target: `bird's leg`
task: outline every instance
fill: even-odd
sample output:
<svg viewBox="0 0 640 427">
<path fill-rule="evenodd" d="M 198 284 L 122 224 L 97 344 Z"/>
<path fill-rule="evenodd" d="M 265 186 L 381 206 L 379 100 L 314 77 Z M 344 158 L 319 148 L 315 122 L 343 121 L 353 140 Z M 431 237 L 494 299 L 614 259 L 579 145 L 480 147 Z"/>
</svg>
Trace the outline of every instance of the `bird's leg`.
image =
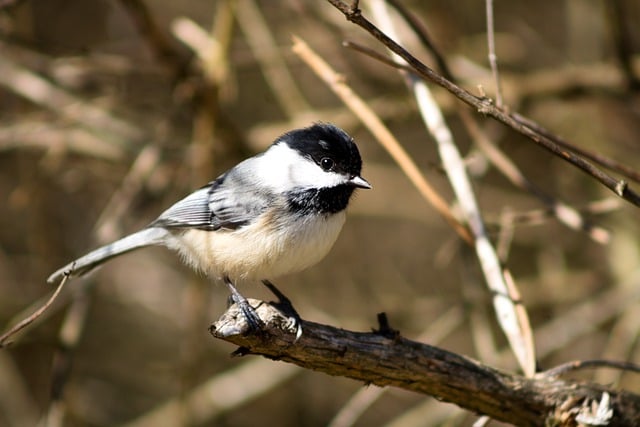
<svg viewBox="0 0 640 427">
<path fill-rule="evenodd" d="M 248 323 L 250 330 L 254 332 L 262 329 L 263 323 L 253 308 L 248 302 L 246 298 L 240 294 L 229 277 L 224 275 L 224 282 L 228 288 L 231 294 L 231 300 L 238 306 Z"/>
<path fill-rule="evenodd" d="M 295 326 L 296 330 L 296 341 L 301 337 L 302 333 L 301 318 L 298 313 L 293 306 L 289 298 L 284 295 L 273 283 L 266 279 L 261 281 L 278 299 L 278 308 L 292 319 L 293 326 Z"/>
</svg>

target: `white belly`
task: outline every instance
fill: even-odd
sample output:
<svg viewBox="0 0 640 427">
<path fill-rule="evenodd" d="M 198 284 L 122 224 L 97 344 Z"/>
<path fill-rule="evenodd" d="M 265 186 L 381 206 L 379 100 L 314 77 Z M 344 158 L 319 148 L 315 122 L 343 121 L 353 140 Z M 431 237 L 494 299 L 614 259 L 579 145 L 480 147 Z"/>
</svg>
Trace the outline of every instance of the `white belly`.
<svg viewBox="0 0 640 427">
<path fill-rule="evenodd" d="M 210 231 L 191 229 L 175 236 L 175 240 L 170 246 L 181 254 L 187 263 L 209 275 L 216 277 L 228 276 L 233 280 L 245 279 L 254 280 L 268 279 L 299 271 L 317 263 L 325 256 L 334 244 L 345 221 L 345 211 L 327 217 L 319 216 L 299 219 L 285 228 L 274 226 L 275 221 L 265 218 L 252 225 L 233 231 L 226 230 Z"/>
</svg>

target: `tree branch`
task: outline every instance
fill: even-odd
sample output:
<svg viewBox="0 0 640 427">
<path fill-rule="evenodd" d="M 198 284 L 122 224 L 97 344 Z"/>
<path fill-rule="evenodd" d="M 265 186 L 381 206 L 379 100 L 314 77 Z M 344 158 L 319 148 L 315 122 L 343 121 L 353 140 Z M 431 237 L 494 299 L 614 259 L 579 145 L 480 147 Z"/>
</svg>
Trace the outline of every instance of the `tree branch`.
<svg viewBox="0 0 640 427">
<path fill-rule="evenodd" d="M 474 95 L 434 71 L 389 37 L 362 15 L 356 3 L 350 5 L 341 0 L 327 0 L 345 15 L 346 19 L 362 28 L 388 48 L 406 61 L 417 75 L 442 87 L 470 106 L 474 107 L 479 113 L 493 118 L 528 138 L 537 144 L 591 176 L 620 197 L 635 205 L 640 207 L 640 195 L 630 187 L 625 180 L 616 179 L 592 164 L 579 155 L 558 144 L 548 136 L 552 133 L 548 131 L 542 132 L 543 128 L 539 125 L 533 126 L 533 122 L 519 115 L 498 107 L 494 105 L 491 99 L 481 96 Z"/>
<path fill-rule="evenodd" d="M 603 396 L 608 396 L 608 406 L 613 412 L 607 426 L 634 426 L 640 417 L 640 396 L 624 391 L 609 389 L 601 385 L 561 380 L 545 375 L 528 378 L 495 369 L 463 356 L 435 347 L 406 339 L 387 327 L 368 333 L 350 331 L 298 319 L 303 331 L 302 336 L 296 340 L 296 324 L 272 304 L 254 300 L 249 300 L 266 327 L 257 333 L 248 333 L 248 326 L 235 304 L 209 328 L 213 336 L 240 346 L 235 355 L 258 355 L 336 376 L 342 376 L 380 386 L 392 386 L 432 396 L 439 400 L 450 402 L 470 411 L 487 415 L 494 419 L 523 426 L 577 426 L 576 417 L 591 409 L 595 403 L 603 401 Z"/>
</svg>

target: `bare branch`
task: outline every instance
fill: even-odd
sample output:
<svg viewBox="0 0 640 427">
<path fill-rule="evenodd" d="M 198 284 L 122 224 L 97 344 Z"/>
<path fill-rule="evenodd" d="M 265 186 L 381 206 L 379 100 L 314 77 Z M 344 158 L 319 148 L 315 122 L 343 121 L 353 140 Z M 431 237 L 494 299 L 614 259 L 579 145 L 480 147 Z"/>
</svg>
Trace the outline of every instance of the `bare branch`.
<svg viewBox="0 0 640 427">
<path fill-rule="evenodd" d="M 209 328 L 213 336 L 238 345 L 237 355 L 254 354 L 337 376 L 343 376 L 377 386 L 392 386 L 428 395 L 457 405 L 471 411 L 487 415 L 494 419 L 523 426 L 561 425 L 576 426 L 575 418 L 584 406 L 600 400 L 606 392 L 610 397 L 609 404 L 614 413 L 607 426 L 634 426 L 640 414 L 640 396 L 628 392 L 615 390 L 594 384 L 560 380 L 547 377 L 527 378 L 494 369 L 471 359 L 425 344 L 409 340 L 396 334 L 389 336 L 380 331 L 366 333 L 352 331 L 300 320 L 303 334 L 297 341 L 294 328 L 288 328 L 289 319 L 270 304 L 254 300 L 249 300 L 266 327 L 257 334 L 246 334 L 248 325 L 235 304 Z"/>
<path fill-rule="evenodd" d="M 0 56 L 0 85 L 20 96 L 71 121 L 102 134 L 111 134 L 122 139 L 137 141 L 146 138 L 146 132 L 139 127 L 116 116 L 95 103 L 87 102 L 78 97 L 74 94 L 50 82 L 41 76 L 6 56 Z"/>
<path fill-rule="evenodd" d="M 424 80 L 418 79 L 412 72 L 405 75 L 409 88 L 413 93 L 423 120 L 427 129 L 436 143 L 441 161 L 451 186 L 456 196 L 461 212 L 473 235 L 476 254 L 488 287 L 492 291 L 494 307 L 499 325 L 505 334 L 522 369 L 529 377 L 535 373 L 535 351 L 529 319 L 525 307 L 516 302 L 520 300 L 516 285 L 508 271 L 500 265 L 500 261 L 488 236 L 464 162 L 454 140 L 453 135 L 446 123 L 443 115 Z M 384 30 L 394 38 L 400 40 L 385 4 L 383 1 L 370 2 L 371 11 Z"/>
<path fill-rule="evenodd" d="M 381 144 L 393 158 L 420 193 L 468 244 L 472 244 L 473 240 L 466 227 L 458 221 L 450 210 L 446 202 L 430 184 L 414 162 L 397 140 L 371 108 L 347 85 L 342 77 L 338 74 L 301 39 L 294 38 L 293 51 L 310 66 L 313 71 L 323 80 L 360 119 L 376 137 Z"/>
<path fill-rule="evenodd" d="M 497 107 L 502 108 L 503 104 L 502 90 L 500 76 L 498 68 L 497 57 L 495 45 L 495 32 L 494 23 L 493 0 L 485 0 L 487 23 L 487 33 L 488 57 L 492 73 L 494 79 L 496 98 L 496 103 Z"/>
<path fill-rule="evenodd" d="M 352 7 L 339 0 L 328 0 L 331 4 L 342 12 L 348 20 L 361 27 L 395 53 L 401 57 L 413 68 L 415 73 L 447 90 L 465 103 L 473 107 L 480 113 L 493 118 L 525 136 L 537 144 L 591 176 L 620 197 L 635 205 L 640 207 L 640 195 L 628 185 L 626 181 L 614 178 L 573 152 L 557 144 L 550 138 L 540 131 L 541 126 L 537 129 L 532 128 L 530 120 L 523 121 L 521 116 L 506 111 L 495 106 L 490 99 L 476 96 L 467 91 L 440 75 L 420 61 L 405 49 L 390 38 L 361 14 L 360 10 Z"/>
<path fill-rule="evenodd" d="M 68 279 L 69 276 L 65 274 L 62 280 L 48 300 L 37 310 L 32 314 L 21 321 L 0 336 L 0 349 L 4 347 L 8 344 L 8 340 L 23 329 L 31 324 L 43 315 L 48 308 L 54 303 L 59 295 Z"/>
<path fill-rule="evenodd" d="M 457 112 L 470 135 L 484 154 L 499 171 L 514 185 L 531 193 L 547 206 L 557 219 L 572 229 L 585 231 L 594 241 L 605 244 L 610 240 L 609 232 L 585 219 L 577 210 L 538 187 L 521 172 L 514 162 L 509 159 L 490 139 L 485 133 L 469 110 L 462 108 L 456 108 Z M 456 82 L 455 78 L 450 70 L 446 60 L 417 19 L 397 1 L 389 0 L 390 3 L 408 24 L 426 48 L 428 48 L 434 57 L 439 69 L 447 79 Z M 396 62 L 366 47 L 346 41 L 346 46 L 395 68 L 413 73 L 413 69 L 405 63 Z M 624 170 L 624 165 L 615 164 L 619 168 L 613 169 L 624 175 L 633 179 L 633 171 Z M 597 161 L 600 157 L 610 165 L 616 162 L 594 154 L 593 156 L 585 156 L 606 167 L 607 165 Z M 554 135 L 548 135 L 551 139 Z"/>
<path fill-rule="evenodd" d="M 640 373 L 640 365 L 629 362 L 614 361 L 606 360 L 590 360 L 582 361 L 578 360 L 565 363 L 538 374 L 550 377 L 556 377 L 566 373 L 583 369 L 610 368 L 628 371 L 636 373 Z"/>
<path fill-rule="evenodd" d="M 235 13 L 236 18 L 253 53 L 257 60 L 274 97 L 287 116 L 291 118 L 305 111 L 309 110 L 309 106 L 291 73 L 278 47 L 275 39 L 256 2 L 252 0 L 238 3 Z"/>
</svg>

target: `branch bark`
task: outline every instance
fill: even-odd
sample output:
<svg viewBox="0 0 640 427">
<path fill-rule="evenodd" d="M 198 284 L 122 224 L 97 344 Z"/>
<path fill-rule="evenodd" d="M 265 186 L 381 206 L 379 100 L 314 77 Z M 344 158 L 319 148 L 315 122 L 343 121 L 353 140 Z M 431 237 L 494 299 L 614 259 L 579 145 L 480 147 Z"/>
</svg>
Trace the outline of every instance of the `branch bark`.
<svg viewBox="0 0 640 427">
<path fill-rule="evenodd" d="M 336 376 L 342 376 L 380 386 L 393 386 L 432 396 L 439 400 L 450 402 L 470 411 L 489 416 L 494 419 L 520 426 L 577 426 L 576 417 L 588 411 L 608 393 L 610 399 L 608 405 L 612 412 L 607 427 L 636 426 L 640 416 L 640 396 L 626 391 L 615 390 L 596 384 L 562 380 L 540 374 L 531 379 L 495 369 L 463 356 L 429 345 L 409 340 L 388 328 L 367 333 L 349 331 L 300 319 L 295 323 L 273 304 L 250 299 L 265 327 L 257 332 L 249 332 L 245 319 L 234 304 L 209 328 L 213 336 L 239 346 L 234 355 L 258 355 Z M 298 323 L 302 328 L 302 336 L 296 341 L 296 327 Z"/>
</svg>

